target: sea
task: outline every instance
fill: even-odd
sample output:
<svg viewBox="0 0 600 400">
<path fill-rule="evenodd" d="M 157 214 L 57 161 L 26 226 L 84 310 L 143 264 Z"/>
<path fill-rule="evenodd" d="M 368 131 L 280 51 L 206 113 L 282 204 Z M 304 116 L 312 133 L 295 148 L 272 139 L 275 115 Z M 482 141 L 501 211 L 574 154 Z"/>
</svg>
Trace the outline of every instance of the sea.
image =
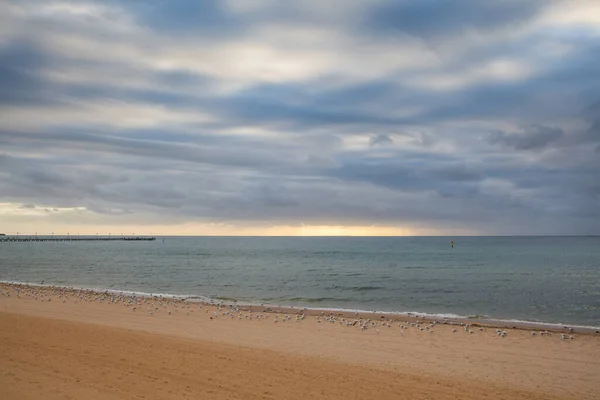
<svg viewBox="0 0 600 400">
<path fill-rule="evenodd" d="M 0 281 L 178 296 L 228 302 L 316 308 L 428 314 L 434 316 L 480 318 L 600 327 L 600 236 L 508 237 L 159 237 L 154 241 L 9 242 L 0 242 Z"/>
</svg>

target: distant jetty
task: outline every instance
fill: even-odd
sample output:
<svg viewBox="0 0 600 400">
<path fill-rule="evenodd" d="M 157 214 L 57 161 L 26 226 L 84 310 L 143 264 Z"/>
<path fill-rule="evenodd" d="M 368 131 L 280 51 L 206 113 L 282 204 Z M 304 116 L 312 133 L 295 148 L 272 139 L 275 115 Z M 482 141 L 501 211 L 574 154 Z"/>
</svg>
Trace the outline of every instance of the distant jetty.
<svg viewBox="0 0 600 400">
<path fill-rule="evenodd" d="M 16 236 L 0 236 L 0 242 L 63 242 L 86 241 L 156 241 L 155 237 L 132 236 L 98 237 L 84 236 L 86 237 L 76 237 L 64 236 L 56 237 Z"/>
</svg>

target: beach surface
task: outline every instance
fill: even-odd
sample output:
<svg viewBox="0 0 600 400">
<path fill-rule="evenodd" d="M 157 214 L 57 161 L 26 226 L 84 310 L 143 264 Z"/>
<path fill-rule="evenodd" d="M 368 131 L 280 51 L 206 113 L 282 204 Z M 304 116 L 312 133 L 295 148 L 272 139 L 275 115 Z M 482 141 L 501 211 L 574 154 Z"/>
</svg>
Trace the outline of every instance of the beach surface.
<svg viewBox="0 0 600 400">
<path fill-rule="evenodd" d="M 194 303 L 173 299 L 129 297 L 106 293 L 0 284 L 0 399 L 75 398 L 100 399 L 158 398 L 163 399 L 199 398 L 222 399 L 431 399 L 470 398 L 493 399 L 597 399 L 600 379 L 600 334 L 574 332 L 542 334 L 538 331 L 502 328 L 499 335 L 493 327 L 460 326 L 405 318 L 392 319 L 378 315 L 301 315 L 301 310 L 283 310 L 279 313 Z"/>
</svg>

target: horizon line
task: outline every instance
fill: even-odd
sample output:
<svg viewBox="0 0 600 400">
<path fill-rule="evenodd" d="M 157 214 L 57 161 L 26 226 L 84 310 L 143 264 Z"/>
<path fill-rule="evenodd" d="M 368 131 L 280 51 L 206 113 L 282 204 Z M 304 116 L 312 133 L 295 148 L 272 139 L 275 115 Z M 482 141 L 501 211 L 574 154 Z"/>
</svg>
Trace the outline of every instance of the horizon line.
<svg viewBox="0 0 600 400">
<path fill-rule="evenodd" d="M 596 234 L 504 234 L 490 234 L 468 235 L 463 234 L 451 235 L 446 234 L 442 235 L 201 235 L 182 235 L 172 234 L 168 235 L 156 234 L 81 234 L 61 234 L 53 233 L 49 234 L 45 233 L 20 233 L 14 234 L 12 233 L 0 232 L 0 235 L 9 236 L 81 236 L 92 237 L 97 236 L 148 237 L 159 237 L 163 238 L 172 237 L 198 237 L 217 238 L 219 237 L 226 238 L 294 238 L 313 237 L 318 238 L 335 237 L 339 238 L 341 237 L 372 238 L 382 237 L 387 238 L 420 237 L 600 237 L 600 233 Z"/>
</svg>

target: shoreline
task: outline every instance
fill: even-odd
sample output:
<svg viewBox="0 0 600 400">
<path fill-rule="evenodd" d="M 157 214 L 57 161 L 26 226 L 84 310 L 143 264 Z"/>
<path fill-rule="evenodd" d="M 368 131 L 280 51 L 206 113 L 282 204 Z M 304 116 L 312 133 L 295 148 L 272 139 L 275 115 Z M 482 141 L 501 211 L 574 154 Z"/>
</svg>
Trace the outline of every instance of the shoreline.
<svg viewBox="0 0 600 400">
<path fill-rule="evenodd" d="M 511 319 L 482 318 L 456 315 L 452 314 L 433 314 L 417 312 L 402 312 L 376 311 L 327 307 L 312 307 L 244 302 L 217 299 L 204 296 L 192 295 L 181 295 L 161 293 L 153 293 L 115 289 L 93 288 L 9 281 L 0 281 L 0 287 L 5 286 L 17 288 L 37 288 L 69 291 L 95 295 L 109 294 L 142 299 L 160 299 L 181 301 L 192 304 L 227 307 L 236 307 L 243 311 L 262 312 L 281 314 L 304 314 L 308 316 L 334 316 L 348 318 L 369 318 L 391 320 L 395 322 L 406 321 L 414 322 L 418 320 L 422 321 L 461 326 L 468 325 L 475 327 L 494 328 L 508 328 L 517 330 L 594 335 L 600 336 L 600 326 L 590 326 L 573 324 L 530 321 Z"/>
<path fill-rule="evenodd" d="M 597 395 L 597 383 L 600 379 L 600 334 L 556 333 L 507 328 L 498 329 L 437 322 L 419 318 L 389 318 L 380 314 L 348 315 L 303 310 L 261 307 L 252 312 L 248 307 L 192 302 L 180 298 L 144 297 L 105 292 L 64 288 L 0 284 L 0 397 L 4 399 L 37 398 L 132 398 L 291 399 L 383 398 L 452 399 L 459 397 L 497 399 L 552 399 L 567 398 L 594 399 Z"/>
<path fill-rule="evenodd" d="M 521 399 L 595 398 L 600 377 L 600 335 L 577 332 L 566 334 L 507 328 L 498 329 L 437 322 L 421 318 L 392 318 L 376 313 L 345 315 L 312 310 L 260 307 L 252 312 L 249 307 L 195 302 L 180 298 L 141 296 L 54 287 L 0 285 L 0 397 L 8 399 L 27 398 L 145 398 L 278 399 L 320 399 L 377 398 L 451 399 L 458 398 Z"/>
</svg>

